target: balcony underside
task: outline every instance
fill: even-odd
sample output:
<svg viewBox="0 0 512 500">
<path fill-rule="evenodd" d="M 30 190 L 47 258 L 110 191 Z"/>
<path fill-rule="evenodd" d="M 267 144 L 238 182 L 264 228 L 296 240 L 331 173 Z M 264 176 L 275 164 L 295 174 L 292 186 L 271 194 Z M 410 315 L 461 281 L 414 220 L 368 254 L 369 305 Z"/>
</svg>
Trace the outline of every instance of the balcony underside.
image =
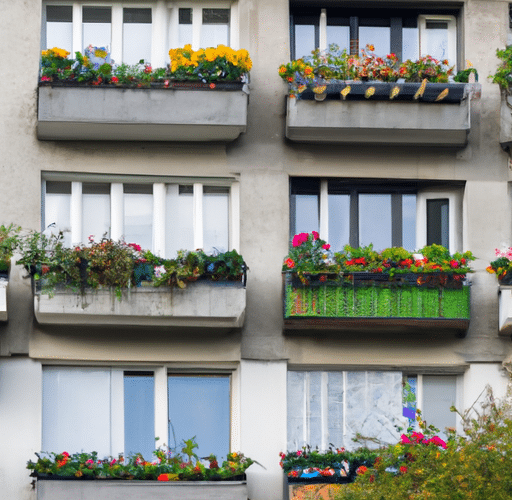
<svg viewBox="0 0 512 500">
<path fill-rule="evenodd" d="M 202 328 L 240 328 L 245 320 L 246 290 L 241 283 L 219 283 L 199 282 L 189 284 L 185 289 L 142 287 L 123 291 L 120 301 L 113 289 L 89 290 L 82 294 L 68 290 L 55 292 L 53 296 L 36 292 L 34 299 L 34 308 L 37 321 L 41 324 L 59 324 L 101 326 L 197 327 Z"/>
<path fill-rule="evenodd" d="M 63 87 L 41 86 L 39 92 L 37 136 L 41 140 L 97 140 L 120 141 L 215 141 L 226 142 L 233 141 L 246 130 L 248 96 L 243 90 L 204 90 L 142 89 L 87 87 Z"/>
</svg>

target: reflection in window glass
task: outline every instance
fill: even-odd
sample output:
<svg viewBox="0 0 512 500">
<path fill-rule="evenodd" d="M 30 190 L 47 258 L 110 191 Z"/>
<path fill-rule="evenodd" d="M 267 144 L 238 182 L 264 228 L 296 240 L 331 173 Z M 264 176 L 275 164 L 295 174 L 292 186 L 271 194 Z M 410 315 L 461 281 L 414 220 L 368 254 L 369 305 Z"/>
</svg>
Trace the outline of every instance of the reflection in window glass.
<svg viewBox="0 0 512 500">
<path fill-rule="evenodd" d="M 155 448 L 155 435 L 154 424 L 155 420 L 154 409 L 154 378 L 153 374 L 139 374 L 135 372 L 125 372 L 124 377 L 124 433 L 125 453 L 127 457 L 140 453 L 146 461 L 151 461 L 153 452 Z"/>
<path fill-rule="evenodd" d="M 68 248 L 71 244 L 71 182 L 60 182 L 46 181 L 46 194 L 44 202 L 44 225 L 47 233 L 57 234 L 62 230 L 64 238 L 64 245 Z"/>
<path fill-rule="evenodd" d="M 409 59 L 416 61 L 419 57 L 419 32 L 417 27 L 411 28 L 406 28 L 404 27 L 402 31 L 402 60 L 405 61 Z"/>
<path fill-rule="evenodd" d="M 152 17 L 151 8 L 123 8 L 123 62 L 130 65 L 137 64 L 141 59 L 149 63 L 151 59 Z"/>
<path fill-rule="evenodd" d="M 111 50 L 111 7 L 83 7 L 82 22 L 82 40 L 83 50 L 90 45 L 97 47 L 105 47 L 109 53 Z"/>
<path fill-rule="evenodd" d="M 319 232 L 319 199 L 318 195 L 314 195 L 306 194 L 302 195 L 298 194 L 291 197 L 295 200 L 295 213 L 294 230 L 295 234 L 303 232 L 309 233 L 314 230 Z"/>
<path fill-rule="evenodd" d="M 152 185 L 134 185 L 124 184 L 124 238 L 127 243 L 137 243 L 144 249 L 152 249 L 152 244 L 153 206 Z"/>
<path fill-rule="evenodd" d="M 72 6 L 46 6 L 46 48 L 58 47 L 66 50 L 71 53 L 72 51 L 72 35 L 73 31 L 72 22 Z"/>
<path fill-rule="evenodd" d="M 416 195 L 409 194 L 411 195 L 402 195 L 402 245 L 406 250 L 412 251 L 416 249 Z"/>
<path fill-rule="evenodd" d="M 449 199 L 432 199 L 427 201 L 427 245 L 436 244 L 449 248 Z"/>
<path fill-rule="evenodd" d="M 229 45 L 229 33 L 230 13 L 230 9 L 203 9 L 202 12 L 203 15 L 201 31 L 201 47 L 215 47 L 220 44 Z"/>
<path fill-rule="evenodd" d="M 423 375 L 423 393 L 422 418 L 441 431 L 438 436 L 446 440 L 446 427 L 456 427 L 456 413 L 450 411 L 451 406 L 456 406 L 456 375 Z"/>
<path fill-rule="evenodd" d="M 427 20 L 425 33 L 422 39 L 422 55 L 429 55 L 439 60 L 448 59 L 449 56 L 448 51 L 448 21 L 431 21 Z"/>
<path fill-rule="evenodd" d="M 344 245 L 349 244 L 350 216 L 350 196 L 347 194 L 329 194 L 328 199 L 329 231 L 329 242 L 333 251 L 338 251 L 342 249 Z"/>
<path fill-rule="evenodd" d="M 218 458 L 220 463 L 229 451 L 230 425 L 230 376 L 169 376 L 168 381 L 169 411 L 169 438 L 171 447 L 178 446 L 185 439 L 195 436 L 198 445 L 197 454 L 204 457 L 213 452 Z"/>
<path fill-rule="evenodd" d="M 194 248 L 193 222 L 193 186 L 180 186 L 176 184 L 166 185 L 166 237 L 165 258 L 175 258 L 178 250 L 185 249 L 190 250 Z"/>
<path fill-rule="evenodd" d="M 326 31 L 327 37 L 327 45 L 328 49 L 331 44 L 337 44 L 341 51 L 345 49 L 348 52 L 350 48 L 350 37 L 349 33 L 350 31 L 348 26 L 341 26 L 327 25 Z"/>
<path fill-rule="evenodd" d="M 216 250 L 220 252 L 224 252 L 228 250 L 229 243 L 228 238 L 229 219 L 228 215 L 229 209 L 229 189 L 222 187 L 211 187 L 205 186 L 203 189 L 203 250 L 208 253 Z"/>
<path fill-rule="evenodd" d="M 192 44 L 193 32 L 192 21 L 193 17 L 193 12 L 192 8 L 179 8 L 179 25 L 178 30 L 179 46 L 182 47 L 187 44 Z"/>
<path fill-rule="evenodd" d="M 311 55 L 311 52 L 315 50 L 316 46 L 315 35 L 315 26 L 311 24 L 309 25 L 305 25 L 295 24 L 295 57 L 296 59 Z"/>
<path fill-rule="evenodd" d="M 360 26 L 359 29 L 359 49 L 366 49 L 367 44 L 373 45 L 375 48 L 374 52 L 377 56 L 384 57 L 390 53 L 390 27 Z"/>
<path fill-rule="evenodd" d="M 83 183 L 82 188 L 82 234 L 81 236 L 82 242 L 87 243 L 92 235 L 95 241 L 99 241 L 104 237 L 110 238 L 110 185 L 105 183 L 98 184 L 88 183 Z"/>
<path fill-rule="evenodd" d="M 378 251 L 392 246 L 391 235 L 392 226 L 391 221 L 391 194 L 359 194 L 359 242 L 360 246 L 366 246 L 372 243 L 375 250 Z"/>
</svg>

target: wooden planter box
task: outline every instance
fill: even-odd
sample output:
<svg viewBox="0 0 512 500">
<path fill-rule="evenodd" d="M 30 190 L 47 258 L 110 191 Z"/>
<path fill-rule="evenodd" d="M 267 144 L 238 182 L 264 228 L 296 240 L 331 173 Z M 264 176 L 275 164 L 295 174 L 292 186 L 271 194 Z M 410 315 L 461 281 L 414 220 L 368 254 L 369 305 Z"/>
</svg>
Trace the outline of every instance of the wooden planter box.
<svg viewBox="0 0 512 500">
<path fill-rule="evenodd" d="M 185 289 L 161 287 L 143 287 L 124 290 L 120 300 L 113 289 L 86 290 L 82 294 L 69 289 L 56 290 L 53 296 L 34 290 L 34 310 L 37 321 L 42 324 L 66 324 L 100 326 L 107 325 L 122 325 L 164 327 L 241 328 L 244 322 L 246 302 L 246 290 L 243 282 L 223 282 L 200 281 L 187 284 Z"/>
<path fill-rule="evenodd" d="M 37 500 L 166 500 L 247 500 L 247 486 L 246 481 L 217 481 L 192 482 L 180 481 L 176 482 L 111 480 L 42 480 L 38 479 L 36 484 Z"/>
<path fill-rule="evenodd" d="M 325 100 L 318 102 L 311 91 L 306 91 L 297 98 L 287 98 L 286 137 L 295 142 L 382 145 L 404 145 L 442 147 L 465 147 L 471 126 L 470 119 L 470 99 L 479 92 L 479 84 L 448 84 L 428 83 L 424 96 L 416 101 L 413 97 L 420 85 L 415 83 L 400 84 L 377 82 L 348 82 L 328 85 Z M 351 91 L 343 101 L 340 96 L 340 92 L 346 85 L 350 85 Z M 400 87 L 400 93 L 392 100 L 388 99 L 394 86 Z M 439 102 L 435 102 L 436 97 L 445 89 L 449 91 L 447 97 Z M 376 90 L 371 98 L 365 99 L 365 91 L 371 86 Z"/>
<path fill-rule="evenodd" d="M 460 333 L 468 329 L 470 317 L 470 288 L 467 282 L 459 281 L 448 275 L 399 275 L 391 281 L 388 275 L 373 273 L 354 273 L 351 279 L 340 278 L 336 281 L 323 282 L 317 279 L 306 285 L 300 282 L 294 273 L 283 273 L 284 289 L 284 329 L 346 329 L 350 330 L 390 328 L 396 330 L 414 331 L 419 328 L 428 329 L 438 328 L 455 330 Z"/>
<path fill-rule="evenodd" d="M 181 88 L 129 88 L 81 86 L 43 85 L 39 86 L 37 137 L 41 140 L 96 140 L 119 141 L 232 141 L 246 130 L 247 120 L 248 94 L 242 88 L 242 84 L 233 84 L 229 87 L 212 90 L 188 86 Z"/>
</svg>

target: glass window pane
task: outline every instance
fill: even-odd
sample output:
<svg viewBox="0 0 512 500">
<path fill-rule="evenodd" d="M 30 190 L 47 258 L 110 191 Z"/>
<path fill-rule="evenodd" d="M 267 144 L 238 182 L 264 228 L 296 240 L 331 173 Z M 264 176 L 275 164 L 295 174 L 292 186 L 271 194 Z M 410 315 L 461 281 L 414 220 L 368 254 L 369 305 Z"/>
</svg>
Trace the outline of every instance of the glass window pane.
<svg viewBox="0 0 512 500">
<path fill-rule="evenodd" d="M 198 445 L 197 454 L 203 457 L 213 453 L 219 458 L 219 464 L 229 451 L 230 429 L 230 376 L 170 376 L 168 380 L 169 410 L 169 439 L 171 448 L 181 445 L 182 441 L 195 436 Z"/>
<path fill-rule="evenodd" d="M 372 243 L 375 250 L 379 251 L 392 246 L 391 235 L 391 194 L 359 194 L 359 242 L 360 246 L 366 246 Z"/>
<path fill-rule="evenodd" d="M 123 451 L 110 449 L 111 436 L 110 429 L 111 401 L 111 378 L 109 369 L 93 368 L 75 368 L 43 367 L 42 412 L 42 450 L 49 452 L 61 452 L 65 450 L 69 453 L 97 451 L 100 458 Z"/>
<path fill-rule="evenodd" d="M 411 28 L 405 28 L 405 26 L 402 30 L 402 60 L 405 61 L 409 59 L 415 62 L 419 57 L 419 31 L 417 27 Z"/>
<path fill-rule="evenodd" d="M 378 56 L 383 57 L 390 53 L 390 27 L 372 26 L 359 26 L 359 49 L 365 49 L 367 44 L 373 45 L 375 49 L 374 53 Z"/>
<path fill-rule="evenodd" d="M 314 230 L 319 232 L 319 196 L 311 194 L 297 194 L 292 196 L 292 204 L 294 201 L 295 209 L 294 232 L 297 234 L 303 232 L 309 233 Z"/>
<path fill-rule="evenodd" d="M 153 202 L 152 189 L 152 185 L 130 185 L 124 184 L 124 238 L 127 243 L 137 243 L 144 249 L 152 249 Z"/>
<path fill-rule="evenodd" d="M 151 58 L 152 23 L 151 16 L 151 9 L 124 8 L 123 11 L 123 62 L 131 65 L 139 63 L 140 59 L 146 62 L 150 62 Z"/>
<path fill-rule="evenodd" d="M 339 251 L 347 244 L 349 244 L 350 214 L 350 196 L 347 194 L 329 194 L 328 197 L 329 233 L 329 242 L 333 251 Z"/>
<path fill-rule="evenodd" d="M 71 206 L 71 183 L 67 182 L 58 182 L 46 181 L 46 194 L 44 202 L 44 223 L 47 233 L 58 234 L 62 230 L 64 237 L 64 245 L 68 247 L 71 246 L 71 220 L 70 216 Z"/>
<path fill-rule="evenodd" d="M 427 245 L 436 244 L 449 248 L 449 199 L 433 199 L 431 200 L 427 200 Z"/>
<path fill-rule="evenodd" d="M 228 250 L 229 244 L 228 238 L 229 216 L 229 188 L 219 187 L 203 187 L 203 250 L 208 253 L 216 250 L 220 252 L 224 252 Z"/>
<path fill-rule="evenodd" d="M 83 13 L 82 40 L 83 50 L 90 45 L 97 47 L 105 47 L 110 54 L 111 50 L 111 7 L 83 7 Z"/>
<path fill-rule="evenodd" d="M 448 46 L 448 21 L 440 21 L 426 20 L 426 29 L 422 41 L 422 55 L 429 55 L 439 60 L 449 59 Z"/>
<path fill-rule="evenodd" d="M 192 44 L 193 32 L 192 22 L 193 16 L 193 10 L 190 8 L 179 8 L 179 31 L 178 35 L 179 39 L 179 46 L 182 47 L 187 44 Z"/>
<path fill-rule="evenodd" d="M 443 376 L 439 375 L 423 375 L 423 399 L 422 416 L 428 425 L 432 425 L 441 430 L 439 434 L 442 438 L 446 438 L 446 434 L 444 431 L 446 427 L 456 427 L 456 414 L 450 411 L 450 407 L 456 405 L 456 375 L 450 375 Z"/>
<path fill-rule="evenodd" d="M 416 249 L 416 195 L 402 195 L 402 245 L 406 250 L 412 251 Z"/>
<path fill-rule="evenodd" d="M 201 47 L 215 47 L 220 44 L 229 45 L 229 33 L 230 13 L 230 9 L 202 9 L 203 17 L 201 31 L 201 39 L 200 41 Z"/>
<path fill-rule="evenodd" d="M 327 32 L 327 49 L 331 44 L 335 44 L 339 46 L 340 50 L 345 50 L 349 51 L 350 47 L 350 41 L 349 43 L 350 35 L 350 31 L 348 26 L 341 26 L 327 25 L 326 34 Z"/>
<path fill-rule="evenodd" d="M 87 243 L 92 235 L 95 241 L 99 241 L 103 237 L 110 238 L 110 185 L 103 183 L 83 183 L 82 188 L 82 242 Z"/>
<path fill-rule="evenodd" d="M 46 6 L 46 48 L 58 47 L 66 50 L 72 53 L 72 34 L 73 30 L 72 25 L 72 6 Z"/>
<path fill-rule="evenodd" d="M 315 36 L 315 25 L 311 24 L 305 25 L 296 24 L 294 28 L 295 30 L 295 59 L 301 58 L 306 56 L 310 56 L 312 51 L 314 51 L 316 47 Z"/>
<path fill-rule="evenodd" d="M 166 237 L 165 258 L 175 258 L 178 250 L 193 250 L 194 239 L 193 230 L 193 190 L 192 186 L 181 186 L 175 185 L 168 185 L 166 188 Z"/>
<path fill-rule="evenodd" d="M 142 375 L 134 373 L 124 374 L 124 421 L 125 443 L 125 452 L 126 456 L 134 455 L 140 452 L 146 461 L 151 461 L 153 452 L 156 448 L 155 443 L 155 436 L 154 423 L 155 419 L 154 410 L 154 375 Z"/>
</svg>

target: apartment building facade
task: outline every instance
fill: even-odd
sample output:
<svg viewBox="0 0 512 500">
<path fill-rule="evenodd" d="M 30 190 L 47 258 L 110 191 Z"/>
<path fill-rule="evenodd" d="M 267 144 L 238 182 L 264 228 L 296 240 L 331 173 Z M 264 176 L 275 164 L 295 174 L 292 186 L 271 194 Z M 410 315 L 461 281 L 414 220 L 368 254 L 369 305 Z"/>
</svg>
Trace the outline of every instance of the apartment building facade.
<svg viewBox="0 0 512 500">
<path fill-rule="evenodd" d="M 498 63 L 494 53 L 509 41 L 509 3 L 500 1 L 372 2 L 261 0 L 171 2 L 2 0 L 0 37 L 4 53 L 4 89 L 0 97 L 0 169 L 2 173 L 0 222 L 42 231 L 51 223 L 64 230 L 69 245 L 85 242 L 91 233 L 127 239 L 168 257 L 180 248 L 237 249 L 250 267 L 243 296 L 227 300 L 239 306 L 232 320 L 219 320 L 213 311 L 200 320 L 193 311 L 178 320 L 163 322 L 150 314 L 136 321 L 133 302 L 107 323 L 90 314 L 84 319 L 79 296 L 48 314 L 36 299 L 25 269 L 13 263 L 9 278 L 5 320 L 0 325 L 0 456 L 0 490 L 4 499 L 34 500 L 35 493 L 25 465 L 38 451 L 95 451 L 109 456 L 159 437 L 159 443 L 173 444 L 173 426 L 180 418 L 188 431 L 204 435 L 204 443 L 220 435 L 220 447 L 243 452 L 263 465 L 248 470 L 249 499 L 274 500 L 283 498 L 283 478 L 278 453 L 305 445 L 350 447 L 357 431 L 391 441 L 402 416 L 402 387 L 405 380 L 415 387 L 419 409 L 439 427 L 459 425 L 449 407 L 468 408 L 489 383 L 499 397 L 505 393 L 508 376 L 503 364 L 512 354 L 509 333 L 500 331 L 500 315 L 506 313 L 496 278 L 485 271 L 496 247 L 512 245 L 511 162 L 506 146 L 499 88 L 487 79 Z M 437 224 L 440 241 L 452 252 L 470 250 L 474 253 L 469 327 L 461 329 L 411 323 L 328 325 L 313 321 L 305 327 L 284 321 L 282 264 L 294 233 L 316 231 L 338 251 L 345 244 L 420 248 L 428 242 L 427 232 Z M 460 69 L 470 61 L 479 71 L 480 83 L 467 86 L 459 102 L 419 107 L 405 103 L 358 101 L 343 115 L 331 107 L 340 102 L 287 99 L 287 86 L 278 75 L 279 65 L 335 42 L 342 46 L 376 44 L 377 49 L 413 59 L 428 51 L 439 51 Z M 247 85 L 233 93 L 143 89 L 136 98 L 95 88 L 93 99 L 76 88 L 38 87 L 41 49 L 58 46 L 75 53 L 90 44 L 110 47 L 112 59 L 132 64 L 143 58 L 156 67 L 168 65 L 168 49 L 189 43 L 196 47 L 221 44 L 248 49 L 254 64 Z M 194 419 L 199 399 L 210 409 L 210 427 Z M 125 382 L 129 379 L 144 397 L 131 408 Z M 134 415 L 148 424 L 135 436 L 128 433 Z"/>
</svg>

